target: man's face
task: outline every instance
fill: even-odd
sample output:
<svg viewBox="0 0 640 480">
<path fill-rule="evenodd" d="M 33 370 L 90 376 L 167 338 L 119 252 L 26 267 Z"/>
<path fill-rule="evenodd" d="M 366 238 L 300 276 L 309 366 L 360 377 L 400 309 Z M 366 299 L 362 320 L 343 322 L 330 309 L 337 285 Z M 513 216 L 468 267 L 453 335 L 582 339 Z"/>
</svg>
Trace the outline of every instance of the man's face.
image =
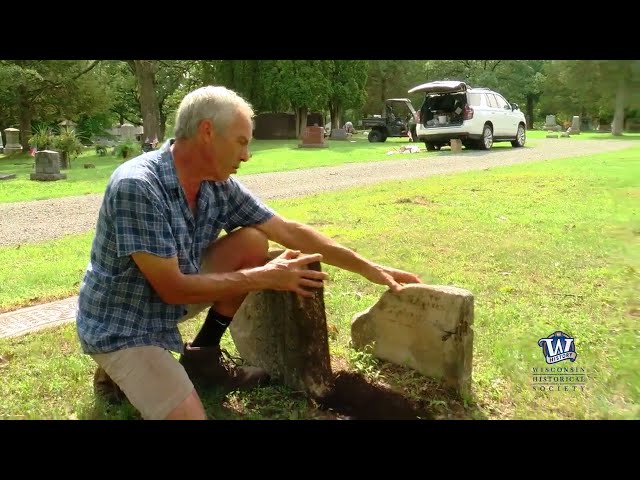
<svg viewBox="0 0 640 480">
<path fill-rule="evenodd" d="M 251 119 L 243 114 L 238 114 L 224 132 L 215 131 L 215 124 L 211 133 L 211 144 L 209 147 L 212 154 L 211 159 L 212 174 L 217 181 L 223 181 L 228 179 L 230 175 L 237 173 L 241 163 L 246 161 L 250 158 L 249 149 L 249 143 L 252 137 L 252 126 Z"/>
</svg>

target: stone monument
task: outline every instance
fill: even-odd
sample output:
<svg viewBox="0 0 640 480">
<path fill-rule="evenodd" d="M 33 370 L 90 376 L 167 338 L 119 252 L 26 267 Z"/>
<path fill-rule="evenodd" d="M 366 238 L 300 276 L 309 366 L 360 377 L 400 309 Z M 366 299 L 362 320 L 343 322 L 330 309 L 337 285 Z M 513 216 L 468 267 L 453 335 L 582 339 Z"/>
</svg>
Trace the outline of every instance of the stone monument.
<svg viewBox="0 0 640 480">
<path fill-rule="evenodd" d="M 303 135 L 302 142 L 298 145 L 300 149 L 301 148 L 326 148 L 329 146 L 325 143 L 324 132 L 324 128 L 319 126 L 309 126 L 305 128 Z"/>
<path fill-rule="evenodd" d="M 30 180 L 47 181 L 54 181 L 68 178 L 66 174 L 60 172 L 60 157 L 58 151 L 45 150 L 36 152 L 35 157 L 35 173 L 30 174 Z"/>
<path fill-rule="evenodd" d="M 570 128 L 568 129 L 568 133 L 572 135 L 579 135 L 580 133 L 580 117 L 578 116 L 573 116 L 572 119 L 572 124 Z"/>
<path fill-rule="evenodd" d="M 3 151 L 5 155 L 10 155 L 16 153 L 21 153 L 23 149 L 21 145 L 19 136 L 20 130 L 15 128 L 8 128 L 4 130 L 6 139 L 6 144 L 4 147 Z"/>
</svg>

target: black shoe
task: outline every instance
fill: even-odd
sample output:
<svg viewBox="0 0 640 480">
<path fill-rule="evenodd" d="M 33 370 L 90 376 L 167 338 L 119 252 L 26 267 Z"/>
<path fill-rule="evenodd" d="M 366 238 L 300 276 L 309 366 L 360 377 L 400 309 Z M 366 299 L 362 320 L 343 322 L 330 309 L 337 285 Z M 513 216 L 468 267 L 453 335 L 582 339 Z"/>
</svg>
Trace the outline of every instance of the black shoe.
<svg viewBox="0 0 640 480">
<path fill-rule="evenodd" d="M 179 359 L 192 381 L 200 383 L 207 387 L 221 387 L 227 390 L 246 390 L 266 385 L 271 378 L 263 368 L 249 366 L 239 366 L 238 361 L 234 359 L 224 350 L 218 346 L 212 347 L 192 347 L 190 343 L 186 343 L 184 353 Z"/>
<path fill-rule="evenodd" d="M 120 388 L 108 375 L 105 370 L 98 366 L 94 374 L 94 391 L 95 395 L 101 397 L 108 403 L 114 405 L 121 405 L 127 398 L 123 391 Z"/>
</svg>

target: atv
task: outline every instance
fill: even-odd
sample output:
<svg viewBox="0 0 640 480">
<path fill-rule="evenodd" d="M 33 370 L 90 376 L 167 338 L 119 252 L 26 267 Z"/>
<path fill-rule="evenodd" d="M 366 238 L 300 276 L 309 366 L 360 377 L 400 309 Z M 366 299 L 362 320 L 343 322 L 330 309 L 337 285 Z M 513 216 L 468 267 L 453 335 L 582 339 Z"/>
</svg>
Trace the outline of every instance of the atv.
<svg viewBox="0 0 640 480">
<path fill-rule="evenodd" d="M 416 132 L 417 114 L 409 98 L 390 98 L 385 101 L 385 111 L 383 116 L 376 116 L 363 119 L 362 124 L 363 129 L 371 129 L 368 138 L 369 142 L 385 142 L 388 137 L 410 137 L 411 141 L 418 142 L 418 137 Z"/>
</svg>

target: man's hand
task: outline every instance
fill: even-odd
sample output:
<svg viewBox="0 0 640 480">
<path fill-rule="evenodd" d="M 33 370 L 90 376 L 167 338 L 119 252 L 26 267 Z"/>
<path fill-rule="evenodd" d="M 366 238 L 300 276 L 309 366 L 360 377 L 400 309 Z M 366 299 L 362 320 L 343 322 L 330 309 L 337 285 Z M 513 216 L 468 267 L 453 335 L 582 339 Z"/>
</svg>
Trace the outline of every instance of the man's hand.
<svg viewBox="0 0 640 480">
<path fill-rule="evenodd" d="M 416 275 L 412 273 L 381 265 L 373 265 L 364 275 L 367 279 L 377 284 L 386 285 L 394 292 L 398 292 L 404 284 L 413 283 L 422 283 L 422 280 Z"/>
<path fill-rule="evenodd" d="M 305 297 L 310 297 L 314 294 L 304 288 L 321 288 L 324 280 L 328 278 L 327 273 L 306 269 L 307 265 L 314 262 L 318 262 L 322 260 L 322 254 L 315 254 L 301 255 L 299 250 L 286 250 L 282 254 L 263 266 L 261 274 L 266 286 L 265 288 L 283 291 L 291 291 Z"/>
</svg>

